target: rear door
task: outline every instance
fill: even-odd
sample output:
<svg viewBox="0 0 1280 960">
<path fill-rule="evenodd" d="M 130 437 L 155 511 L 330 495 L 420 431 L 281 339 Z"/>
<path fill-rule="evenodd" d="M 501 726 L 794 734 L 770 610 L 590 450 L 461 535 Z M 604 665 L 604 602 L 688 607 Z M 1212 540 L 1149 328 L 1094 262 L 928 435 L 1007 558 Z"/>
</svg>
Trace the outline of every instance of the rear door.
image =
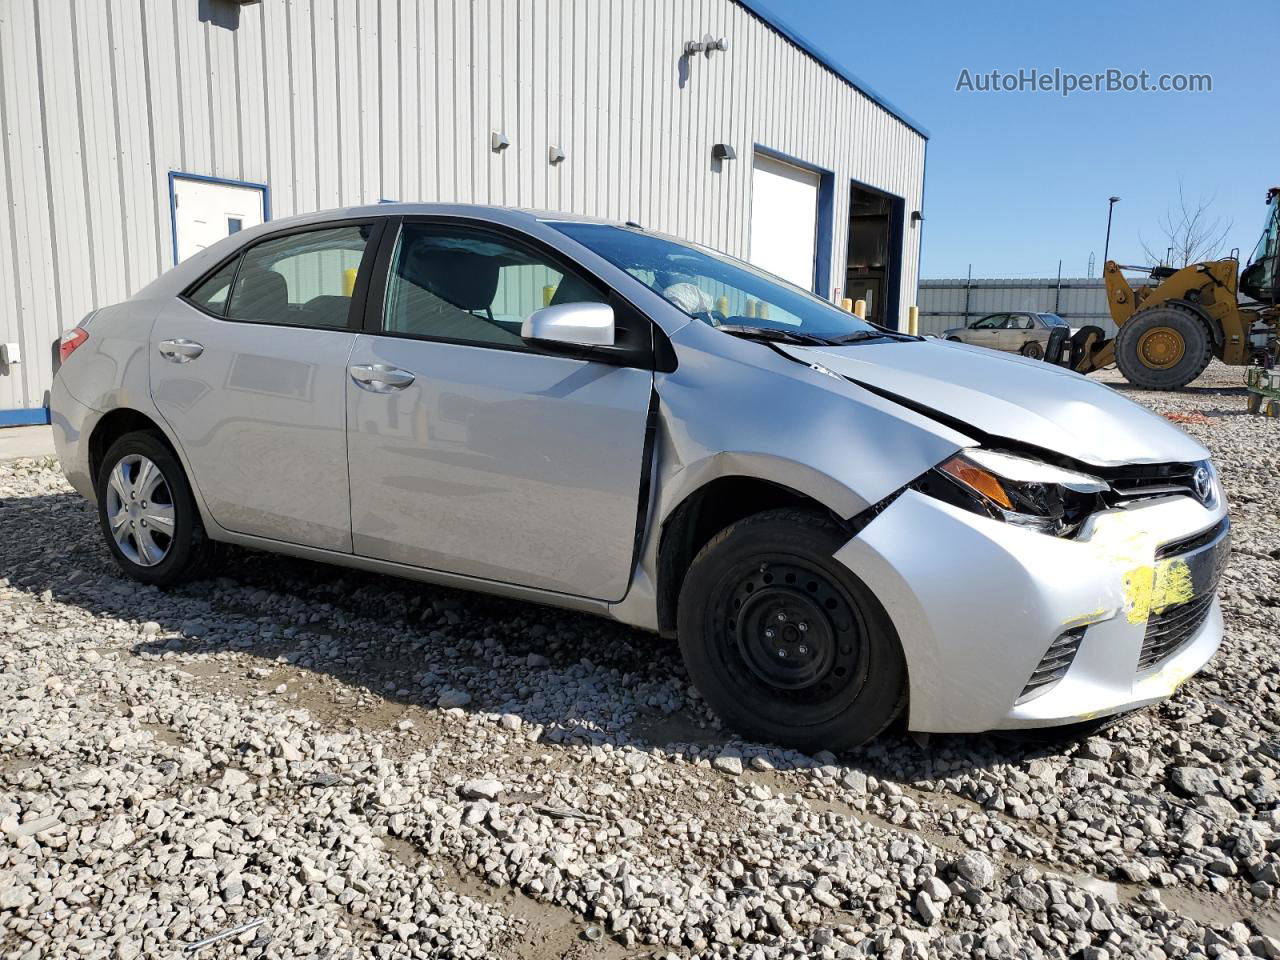
<svg viewBox="0 0 1280 960">
<path fill-rule="evenodd" d="M 271 236 L 252 245 L 182 297 L 163 307 L 154 326 L 149 364 L 153 399 L 181 446 L 208 509 L 218 524 L 234 532 L 342 552 L 351 552 L 345 431 L 347 364 L 362 313 L 364 291 L 381 222 L 339 222 Z"/>
<path fill-rule="evenodd" d="M 1019 313 L 1010 315 L 1008 320 L 1000 332 L 998 343 L 1000 349 L 1011 352 L 1019 352 L 1029 339 L 1034 339 L 1036 324 L 1030 314 Z"/>
<path fill-rule="evenodd" d="M 632 567 L 652 389 L 652 370 L 553 354 L 527 344 L 518 336 L 523 319 L 543 305 L 604 300 L 609 292 L 565 260 L 516 233 L 477 224 L 424 220 L 406 222 L 396 237 L 383 242 L 390 249 L 381 310 L 371 301 L 370 331 L 356 338 L 347 386 L 353 539 L 357 555 L 592 598 L 617 601 L 626 593 Z M 627 329 L 625 336 L 652 336 L 646 319 L 642 330 Z"/>
</svg>

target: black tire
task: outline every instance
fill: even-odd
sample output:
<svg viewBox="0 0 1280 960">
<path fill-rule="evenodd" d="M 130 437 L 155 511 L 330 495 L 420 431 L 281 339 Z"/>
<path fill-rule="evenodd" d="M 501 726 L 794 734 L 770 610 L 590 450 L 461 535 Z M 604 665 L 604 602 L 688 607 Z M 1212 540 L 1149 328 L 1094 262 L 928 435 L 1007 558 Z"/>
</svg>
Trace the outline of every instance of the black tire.
<svg viewBox="0 0 1280 960">
<path fill-rule="evenodd" d="M 945 339 L 951 342 L 963 342 L 962 339 L 956 336 L 950 336 Z"/>
<path fill-rule="evenodd" d="M 207 541 L 185 471 L 166 443 L 154 432 L 140 431 L 124 435 L 112 444 L 103 459 L 96 482 L 100 523 L 108 549 L 126 575 L 145 583 L 166 587 L 190 578 L 198 571 L 207 553 Z M 145 535 L 141 526 L 147 518 L 141 507 L 147 501 L 139 501 L 138 512 L 126 518 L 136 529 L 122 547 L 113 533 L 108 504 L 112 499 L 112 472 L 123 462 L 126 479 L 131 469 L 137 477 L 139 458 L 150 461 L 159 472 L 162 481 L 155 487 L 155 503 L 147 506 L 160 509 L 172 519 L 172 534 L 158 533 L 159 527 L 153 520 L 151 533 Z M 163 554 L 153 563 L 138 562 L 145 554 L 138 536 L 147 535 L 150 549 L 163 548 Z M 120 502 L 126 499 L 116 492 L 115 496 Z"/>
<path fill-rule="evenodd" d="M 1042 345 L 1037 341 L 1030 341 L 1021 348 L 1021 355 L 1029 359 L 1038 360 L 1042 360 L 1044 356 L 1044 350 Z"/>
<path fill-rule="evenodd" d="M 832 556 L 849 538 L 834 520 L 787 507 L 751 516 L 721 531 L 697 554 L 683 583 L 678 605 L 678 638 L 688 672 L 710 707 L 740 735 L 809 751 L 847 749 L 873 738 L 886 729 L 903 709 L 907 695 L 907 671 L 899 641 L 887 613 L 867 587 Z M 775 659 L 777 649 L 788 653 Z"/>
<path fill-rule="evenodd" d="M 1162 304 L 1140 311 L 1120 326 L 1115 343 L 1116 362 L 1121 372 L 1131 384 L 1145 389 L 1176 390 L 1190 383 L 1203 372 L 1213 355 L 1213 346 L 1209 331 L 1200 317 L 1191 309 L 1174 304 Z M 1167 367 L 1153 366 L 1143 355 L 1150 349 L 1145 346 L 1145 339 L 1162 335 L 1181 337 L 1182 353 Z"/>
</svg>

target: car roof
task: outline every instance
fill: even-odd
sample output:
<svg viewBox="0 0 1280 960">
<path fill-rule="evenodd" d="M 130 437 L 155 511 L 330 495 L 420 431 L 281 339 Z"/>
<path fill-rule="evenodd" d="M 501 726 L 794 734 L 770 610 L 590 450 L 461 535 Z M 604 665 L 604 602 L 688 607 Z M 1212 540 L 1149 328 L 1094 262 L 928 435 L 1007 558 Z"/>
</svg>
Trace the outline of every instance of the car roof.
<svg viewBox="0 0 1280 960">
<path fill-rule="evenodd" d="M 130 299 L 146 299 L 176 295 L 237 249 L 277 232 L 311 225 L 383 217 L 408 216 L 448 216 L 486 221 L 536 234 L 540 224 L 549 221 L 598 223 L 624 227 L 623 223 L 566 212 L 534 210 L 482 204 L 405 202 L 378 202 L 317 211 L 267 221 L 231 235 L 200 251 L 167 271 L 135 293 Z"/>
<path fill-rule="evenodd" d="M 510 223 L 513 218 L 527 218 L 532 220 L 595 223 L 626 226 L 620 221 L 563 211 L 484 204 L 395 201 L 381 201 L 377 203 L 350 206 L 307 213 L 268 221 L 273 229 L 327 220 L 354 219 L 369 217 L 402 216 L 462 215 Z"/>
</svg>

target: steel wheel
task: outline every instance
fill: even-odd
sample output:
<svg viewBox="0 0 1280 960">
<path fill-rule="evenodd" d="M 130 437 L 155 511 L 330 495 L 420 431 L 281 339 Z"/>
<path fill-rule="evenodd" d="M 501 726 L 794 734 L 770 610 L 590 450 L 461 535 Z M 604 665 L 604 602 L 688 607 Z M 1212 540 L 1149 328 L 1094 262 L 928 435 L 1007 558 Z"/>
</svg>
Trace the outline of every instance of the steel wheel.
<svg viewBox="0 0 1280 960">
<path fill-rule="evenodd" d="M 678 613 L 678 638 L 688 672 L 709 706 L 738 734 L 808 750 L 846 748 L 875 737 L 902 711 L 906 696 L 906 665 L 892 622 L 874 594 L 833 555 L 848 541 L 849 531 L 832 518 L 801 509 L 779 508 L 739 520 L 717 534 L 696 555 L 682 584 Z"/>
<path fill-rule="evenodd" d="M 1044 350 L 1042 345 L 1037 341 L 1030 341 L 1025 344 L 1021 351 L 1022 355 L 1030 359 L 1039 360 L 1044 358 Z"/>
<path fill-rule="evenodd" d="M 1185 354 L 1185 343 L 1180 333 L 1167 326 L 1156 326 L 1142 333 L 1137 342 L 1137 352 L 1140 359 L 1145 365 L 1153 369 L 1167 369 L 1176 365 Z"/>
<path fill-rule="evenodd" d="M 117 461 L 110 471 L 107 487 L 105 508 L 111 534 L 119 550 L 126 558 L 140 566 L 151 567 L 162 562 L 172 548 L 175 526 L 175 506 L 172 491 L 163 473 L 152 460 L 141 454 L 128 454 Z"/>
<path fill-rule="evenodd" d="M 797 558 L 773 555 L 742 566 L 722 580 L 715 612 L 719 623 L 717 648 L 722 667 L 744 688 L 751 689 L 759 701 L 799 708 L 808 723 L 819 723 L 831 718 L 857 697 L 865 680 L 864 657 L 865 624 L 847 596 L 820 570 Z"/>
</svg>

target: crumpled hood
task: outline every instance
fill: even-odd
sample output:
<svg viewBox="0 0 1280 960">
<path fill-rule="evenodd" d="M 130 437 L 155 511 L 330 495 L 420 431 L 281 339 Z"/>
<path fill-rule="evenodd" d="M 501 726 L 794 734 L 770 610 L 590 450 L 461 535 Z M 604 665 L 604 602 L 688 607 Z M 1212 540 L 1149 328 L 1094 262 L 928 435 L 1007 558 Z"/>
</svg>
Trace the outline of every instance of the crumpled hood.
<svg viewBox="0 0 1280 960">
<path fill-rule="evenodd" d="M 1134 403 L 1113 388 L 1043 362 L 960 343 L 930 340 L 922 341 L 808 347 L 779 345 L 780 349 L 802 362 L 815 363 L 866 387 L 901 398 L 964 423 L 988 435 L 1021 442 L 1057 452 L 1083 462 L 1101 466 L 1202 460 L 1210 455 L 1204 447 L 1165 419 Z"/>
</svg>

